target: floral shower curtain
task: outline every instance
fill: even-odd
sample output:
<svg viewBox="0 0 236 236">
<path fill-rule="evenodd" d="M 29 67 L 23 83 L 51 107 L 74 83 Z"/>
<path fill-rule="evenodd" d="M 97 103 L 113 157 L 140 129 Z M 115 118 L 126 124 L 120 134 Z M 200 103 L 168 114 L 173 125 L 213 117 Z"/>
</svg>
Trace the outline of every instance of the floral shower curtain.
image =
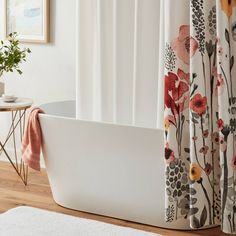
<svg viewBox="0 0 236 236">
<path fill-rule="evenodd" d="M 163 4 L 164 8 L 165 62 L 164 90 L 165 114 L 165 142 L 166 180 L 166 222 L 172 222 L 182 217 L 190 220 L 191 227 L 200 228 L 208 225 L 221 224 L 222 230 L 227 233 L 236 233 L 236 155 L 235 151 L 236 137 L 236 64 L 235 60 L 236 50 L 236 0 L 164 0 Z"/>
</svg>

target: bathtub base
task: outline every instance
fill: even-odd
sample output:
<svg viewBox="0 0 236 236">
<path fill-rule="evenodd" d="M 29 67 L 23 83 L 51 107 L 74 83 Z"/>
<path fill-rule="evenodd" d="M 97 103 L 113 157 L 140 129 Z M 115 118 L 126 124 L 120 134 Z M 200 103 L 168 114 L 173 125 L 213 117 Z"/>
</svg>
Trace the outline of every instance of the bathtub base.
<svg viewBox="0 0 236 236">
<path fill-rule="evenodd" d="M 69 102 L 62 103 L 50 104 L 41 108 L 47 113 L 39 115 L 43 138 L 43 154 L 50 183 L 54 199 L 59 205 L 72 209 L 96 214 L 164 228 L 174 229 L 191 230 L 189 221 L 183 218 L 170 223 L 165 223 L 165 165 L 163 156 L 164 150 L 164 131 L 162 130 L 127 126 L 88 121 L 78 120 L 66 116 L 66 114 L 73 114 L 73 105 Z M 59 117 L 61 112 L 64 117 Z"/>
<path fill-rule="evenodd" d="M 165 221 L 165 225 L 161 224 L 151 224 L 140 222 L 131 221 L 127 219 L 115 218 L 117 217 L 112 216 L 102 215 L 95 212 L 89 212 L 84 210 L 76 209 L 64 206 L 63 204 L 59 203 L 54 199 L 54 200 L 57 205 L 66 209 L 78 211 L 88 213 L 97 215 L 102 216 L 109 217 L 114 219 L 123 220 L 140 224 L 145 224 L 143 225 L 151 226 L 164 229 L 174 230 L 191 231 L 202 230 L 214 228 L 219 227 L 219 225 L 211 225 L 203 227 L 199 229 L 194 229 L 189 227 L 189 225 L 182 227 L 184 226 L 180 227 L 175 224 L 174 226 L 172 223 L 166 223 Z M 182 226 L 183 223 L 184 222 L 180 222 Z"/>
</svg>

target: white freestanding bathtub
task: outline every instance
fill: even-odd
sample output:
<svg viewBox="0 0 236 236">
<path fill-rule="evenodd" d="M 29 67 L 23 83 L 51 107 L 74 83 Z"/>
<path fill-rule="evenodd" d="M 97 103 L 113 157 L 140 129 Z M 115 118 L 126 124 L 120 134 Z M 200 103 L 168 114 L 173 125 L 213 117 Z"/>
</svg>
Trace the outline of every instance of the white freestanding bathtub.
<svg viewBox="0 0 236 236">
<path fill-rule="evenodd" d="M 54 199 L 59 205 L 69 208 L 127 220 L 161 227 L 177 229 L 189 229 L 189 220 L 181 219 L 174 223 L 166 223 L 164 219 L 164 197 L 165 185 L 163 148 L 164 150 L 163 131 L 161 130 L 135 127 L 78 120 L 75 119 L 75 102 L 71 101 L 51 103 L 40 106 L 47 114 L 40 114 L 40 120 L 43 136 L 43 152 L 50 183 Z"/>
</svg>

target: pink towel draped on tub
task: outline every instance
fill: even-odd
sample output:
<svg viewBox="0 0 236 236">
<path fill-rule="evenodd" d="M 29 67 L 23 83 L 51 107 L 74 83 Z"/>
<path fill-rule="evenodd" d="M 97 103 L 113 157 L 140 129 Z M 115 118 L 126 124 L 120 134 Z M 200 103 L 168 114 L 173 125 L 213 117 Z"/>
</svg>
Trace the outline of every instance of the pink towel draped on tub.
<svg viewBox="0 0 236 236">
<path fill-rule="evenodd" d="M 25 164 L 26 164 L 33 169 L 36 170 L 40 171 L 40 157 L 42 141 L 42 136 L 41 129 L 38 117 L 39 112 L 40 113 L 45 113 L 39 108 L 32 108 L 30 111 L 28 118 L 26 129 L 23 137 L 22 144 L 22 158 Z"/>
</svg>

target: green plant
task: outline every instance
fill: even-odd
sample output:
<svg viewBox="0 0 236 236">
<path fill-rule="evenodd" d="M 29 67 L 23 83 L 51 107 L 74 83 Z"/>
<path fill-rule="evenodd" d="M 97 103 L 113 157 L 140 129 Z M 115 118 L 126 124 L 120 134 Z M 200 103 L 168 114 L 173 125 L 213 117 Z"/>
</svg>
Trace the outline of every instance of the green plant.
<svg viewBox="0 0 236 236">
<path fill-rule="evenodd" d="M 12 72 L 16 71 L 20 74 L 22 74 L 22 72 L 19 65 L 23 62 L 26 61 L 26 55 L 32 51 L 28 48 L 25 48 L 21 49 L 19 44 L 20 44 L 18 39 L 17 41 L 17 34 L 15 31 L 14 33 L 10 33 L 6 41 L 5 42 L 1 40 L 0 43 L 0 76 L 5 72 Z"/>
</svg>

